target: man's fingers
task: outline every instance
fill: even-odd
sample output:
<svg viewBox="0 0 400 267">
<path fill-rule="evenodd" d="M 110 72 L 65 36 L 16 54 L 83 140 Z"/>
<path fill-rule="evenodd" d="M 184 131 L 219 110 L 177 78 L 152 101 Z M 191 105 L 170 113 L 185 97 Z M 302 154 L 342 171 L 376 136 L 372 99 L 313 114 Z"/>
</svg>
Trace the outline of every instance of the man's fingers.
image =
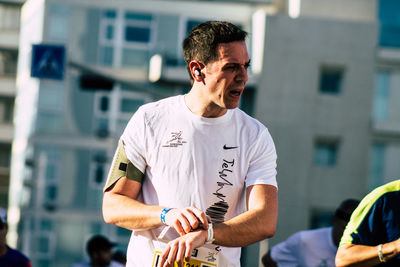
<svg viewBox="0 0 400 267">
<path fill-rule="evenodd" d="M 197 229 L 201 221 L 200 221 L 195 212 L 196 211 L 192 209 L 194 208 L 187 208 L 183 213 L 187 220 L 190 228 L 188 232 L 189 232 L 193 229 Z"/>
<path fill-rule="evenodd" d="M 184 235 L 185 233 L 189 233 L 192 229 L 191 222 L 189 221 L 194 220 L 191 217 L 189 212 L 185 211 L 183 211 L 183 212 L 178 218 L 179 221 L 181 226 L 184 231 Z"/>
<path fill-rule="evenodd" d="M 160 258 L 160 262 L 158 266 L 157 267 L 159 266 L 164 267 L 165 265 L 166 262 L 167 264 L 167 259 L 170 249 L 170 248 L 168 245 L 167 248 L 165 250 L 162 254 Z"/>
<path fill-rule="evenodd" d="M 192 246 L 190 245 L 186 245 L 185 253 L 184 258 L 185 256 L 186 261 L 190 261 L 190 258 L 192 254 Z"/>
<path fill-rule="evenodd" d="M 179 267 L 182 266 L 183 266 L 184 262 L 183 261 L 185 250 L 186 246 L 185 248 L 185 243 L 183 242 L 179 242 L 179 247 L 176 255 L 176 259 L 175 259 L 178 264 Z"/>
<path fill-rule="evenodd" d="M 173 266 L 174 263 L 176 259 L 176 254 L 178 250 L 178 249 L 177 245 L 173 244 L 170 244 L 170 248 L 167 260 L 166 264 L 167 263 L 166 267 L 170 266 L 167 264 L 171 264 Z"/>
<path fill-rule="evenodd" d="M 195 207 L 187 207 L 189 208 L 174 209 L 166 214 L 166 221 L 168 225 L 173 226 L 178 233 L 182 236 L 200 227 L 208 230 L 208 224 L 211 220 L 209 216 L 208 216 L 202 211 Z"/>
<path fill-rule="evenodd" d="M 199 221 L 202 225 L 204 229 L 208 229 L 208 222 L 207 215 L 202 211 L 194 207 L 190 208 L 196 217 L 196 221 Z M 192 228 L 195 229 L 196 229 L 198 225 L 197 224 L 196 228 Z"/>
</svg>

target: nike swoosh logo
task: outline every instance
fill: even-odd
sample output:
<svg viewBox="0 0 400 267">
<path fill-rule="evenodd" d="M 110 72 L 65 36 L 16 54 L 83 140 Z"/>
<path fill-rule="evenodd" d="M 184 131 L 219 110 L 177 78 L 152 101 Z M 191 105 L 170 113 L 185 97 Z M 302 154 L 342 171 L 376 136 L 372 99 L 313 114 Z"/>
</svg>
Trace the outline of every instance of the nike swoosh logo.
<svg viewBox="0 0 400 267">
<path fill-rule="evenodd" d="M 224 145 L 223 148 L 224 149 L 226 150 L 238 148 L 238 146 L 229 147 L 229 146 Z"/>
</svg>

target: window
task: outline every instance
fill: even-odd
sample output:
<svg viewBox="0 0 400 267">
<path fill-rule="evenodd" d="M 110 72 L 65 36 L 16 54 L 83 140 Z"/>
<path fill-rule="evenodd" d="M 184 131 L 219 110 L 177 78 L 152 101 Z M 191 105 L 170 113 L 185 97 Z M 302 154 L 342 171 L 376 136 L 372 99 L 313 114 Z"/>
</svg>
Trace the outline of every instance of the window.
<svg viewBox="0 0 400 267">
<path fill-rule="evenodd" d="M 56 207 L 58 196 L 58 192 L 59 178 L 61 174 L 61 167 L 60 165 L 61 157 L 59 149 L 54 147 L 46 147 L 42 149 L 41 154 L 38 158 L 42 159 L 45 164 L 42 168 L 44 168 L 43 179 L 44 184 L 43 201 L 43 207 L 49 211 L 53 211 Z"/>
<path fill-rule="evenodd" d="M 124 40 L 128 42 L 146 43 L 150 43 L 151 39 L 151 30 L 152 14 L 146 14 L 127 12 L 125 15 L 125 21 Z"/>
<path fill-rule="evenodd" d="M 316 165 L 325 166 L 334 166 L 337 164 L 338 150 L 339 144 L 338 140 L 332 139 L 318 139 L 315 141 L 314 148 L 314 162 Z"/>
<path fill-rule="evenodd" d="M 3 3 L 0 6 L 0 30 L 17 30 L 19 29 L 20 7 L 19 5 L 11 5 L 13 4 L 8 5 Z"/>
<path fill-rule="evenodd" d="M 311 216 L 310 229 L 314 229 L 318 228 L 327 227 L 332 225 L 332 220 L 334 213 L 333 211 L 328 211 L 324 210 L 314 209 L 313 211 L 312 209 Z"/>
<path fill-rule="evenodd" d="M 370 181 L 370 189 L 375 188 L 383 184 L 385 172 L 385 160 L 386 162 L 385 155 L 386 145 L 382 143 L 376 143 L 371 146 L 370 163 L 369 173 Z"/>
<path fill-rule="evenodd" d="M 17 65 L 18 52 L 16 50 L 6 49 L 1 49 L 0 52 L 0 76 L 14 76 L 16 75 Z"/>
<path fill-rule="evenodd" d="M 98 152 L 93 154 L 92 159 L 92 161 L 90 167 L 90 184 L 91 188 L 96 189 L 100 189 L 104 185 L 107 173 L 107 168 L 106 163 L 108 160 L 106 151 L 100 151 Z"/>
<path fill-rule="evenodd" d="M 1 143 L 0 144 L 0 167 L 5 168 L 9 168 L 10 164 L 11 152 L 11 144 Z"/>
<path fill-rule="evenodd" d="M 4 123 L 11 124 L 12 122 L 13 117 L 14 99 L 13 97 L 0 97 L 0 123 Z"/>
<path fill-rule="evenodd" d="M 375 83 L 374 103 L 373 112 L 373 118 L 378 121 L 385 120 L 387 119 L 388 115 L 388 107 L 390 84 L 390 80 L 391 76 L 390 72 L 386 71 L 380 71 L 376 74 Z"/>
<path fill-rule="evenodd" d="M 102 96 L 100 99 L 99 108 L 101 112 L 107 112 L 109 109 L 109 97 L 107 96 Z"/>
<path fill-rule="evenodd" d="M 110 97 L 108 93 L 104 93 L 100 92 L 96 94 L 95 99 L 95 103 L 94 114 L 95 114 L 93 126 L 93 130 L 98 137 L 104 138 L 109 136 L 109 118 L 108 120 L 111 103 Z"/>
<path fill-rule="evenodd" d="M 137 42 L 148 43 L 150 40 L 150 29 L 148 28 L 144 28 L 132 26 L 127 25 L 125 29 L 125 40 L 129 42 Z"/>
<path fill-rule="evenodd" d="M 399 15 L 400 5 L 400 1 L 396 0 L 380 0 L 378 6 L 378 13 L 380 24 L 380 28 L 379 45 L 387 47 L 400 47 L 400 22 Z"/>
<path fill-rule="evenodd" d="M 328 66 L 323 66 L 320 68 L 319 81 L 319 90 L 321 93 L 332 94 L 337 94 L 341 92 L 342 81 L 343 77 L 344 68 L 342 67 Z"/>
<path fill-rule="evenodd" d="M 108 66 L 118 65 L 118 67 L 125 66 L 132 66 L 148 69 L 149 54 L 149 50 L 152 46 L 156 35 L 154 30 L 156 25 L 154 18 L 152 14 L 142 13 L 126 12 L 122 10 L 109 10 L 104 11 L 100 22 L 99 45 L 99 63 Z"/>
</svg>

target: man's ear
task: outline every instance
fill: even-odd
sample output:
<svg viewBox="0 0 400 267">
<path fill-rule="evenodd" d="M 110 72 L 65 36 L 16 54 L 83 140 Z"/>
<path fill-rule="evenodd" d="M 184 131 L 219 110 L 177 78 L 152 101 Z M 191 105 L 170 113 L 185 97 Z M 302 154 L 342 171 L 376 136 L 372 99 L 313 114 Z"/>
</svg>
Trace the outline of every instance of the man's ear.
<svg viewBox="0 0 400 267">
<path fill-rule="evenodd" d="M 203 64 L 198 61 L 192 61 L 189 63 L 189 67 L 191 71 L 191 74 L 194 80 L 198 82 L 202 82 L 203 81 L 203 77 L 201 69 L 202 70 L 204 68 L 204 64 Z"/>
</svg>

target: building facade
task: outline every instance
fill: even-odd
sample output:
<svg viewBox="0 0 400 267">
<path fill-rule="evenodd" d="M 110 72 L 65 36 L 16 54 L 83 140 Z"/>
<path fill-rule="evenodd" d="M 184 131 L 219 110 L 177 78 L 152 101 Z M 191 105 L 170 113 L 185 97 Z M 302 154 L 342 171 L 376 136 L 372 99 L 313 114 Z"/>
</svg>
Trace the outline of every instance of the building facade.
<svg viewBox="0 0 400 267">
<path fill-rule="evenodd" d="M 375 23 L 347 21 L 301 16 L 294 20 L 285 15 L 267 16 L 266 40 L 263 75 L 259 82 L 264 86 L 258 88 L 255 116 L 260 118 L 269 128 L 274 138 L 278 153 L 279 215 L 278 231 L 271 244 L 277 240 L 281 241 L 297 231 L 331 224 L 331 215 L 340 202 L 346 198 L 361 198 L 369 188 L 367 183 L 369 160 L 368 156 L 371 142 L 370 120 L 373 100 L 374 80 L 375 45 L 377 36 L 377 27 Z"/>
<path fill-rule="evenodd" d="M 10 171 L 10 163 L 12 142 L 14 133 L 13 124 L 13 115 L 16 90 L 16 75 L 17 69 L 18 47 L 20 9 L 22 5 L 23 1 L 0 1 L 0 206 L 7 208 L 8 204 L 8 195 Z"/>
<path fill-rule="evenodd" d="M 119 138 L 129 119 L 140 105 L 163 97 L 187 92 L 190 86 L 181 51 L 181 44 L 184 37 L 194 25 L 207 20 L 229 20 L 258 37 L 264 31 L 253 29 L 254 22 L 267 12 L 270 4 L 226 3 L 208 3 L 173 1 L 94 1 L 28 0 L 22 9 L 17 86 L 17 93 L 12 164 L 12 183 L 10 193 L 10 227 L 9 240 L 29 256 L 34 266 L 68 266 L 87 257 L 85 249 L 86 242 L 93 234 L 103 234 L 119 244 L 118 249 L 125 251 L 131 231 L 104 223 L 101 213 L 102 189 Z M 150 64 L 154 55 L 160 55 L 162 63 L 157 66 L 161 74 L 157 82 L 149 82 Z M 248 41 L 253 55 L 262 52 L 262 46 L 252 48 L 253 36 Z M 248 100 L 252 99 L 252 89 L 246 96 Z M 249 110 L 253 105 L 249 102 L 244 108 Z M 254 86 L 256 77 L 249 83 Z M 257 246 L 253 253 L 260 253 Z M 196 10 L 195 16 L 190 10 Z"/>
</svg>

